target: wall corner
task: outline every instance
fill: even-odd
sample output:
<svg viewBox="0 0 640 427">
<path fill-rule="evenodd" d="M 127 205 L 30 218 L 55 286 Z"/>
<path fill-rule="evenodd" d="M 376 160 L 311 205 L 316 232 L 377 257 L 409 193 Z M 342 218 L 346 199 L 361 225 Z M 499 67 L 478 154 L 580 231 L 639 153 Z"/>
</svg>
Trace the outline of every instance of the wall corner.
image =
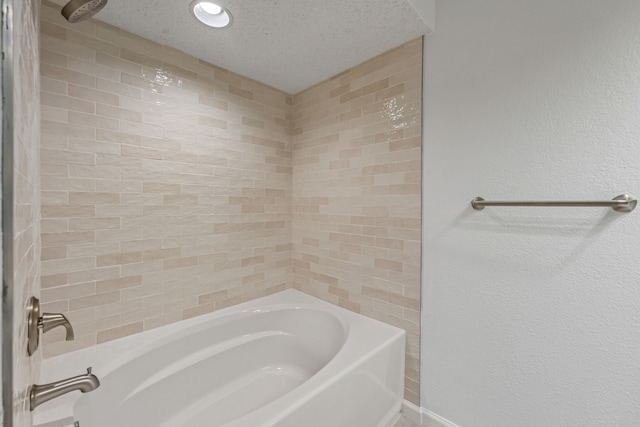
<svg viewBox="0 0 640 427">
<path fill-rule="evenodd" d="M 408 0 L 410 4 L 416 11 L 424 22 L 427 25 L 428 29 L 425 34 L 428 34 L 435 31 L 436 19 L 436 0 Z"/>
</svg>

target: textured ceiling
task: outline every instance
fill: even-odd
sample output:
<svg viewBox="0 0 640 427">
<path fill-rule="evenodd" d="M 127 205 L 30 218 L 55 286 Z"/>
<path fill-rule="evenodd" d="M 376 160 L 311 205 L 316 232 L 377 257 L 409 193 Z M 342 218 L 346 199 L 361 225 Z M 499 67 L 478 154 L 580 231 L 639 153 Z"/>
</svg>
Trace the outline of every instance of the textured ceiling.
<svg viewBox="0 0 640 427">
<path fill-rule="evenodd" d="M 211 0 L 228 9 L 233 17 L 233 24 L 225 29 L 211 29 L 199 23 L 190 13 L 189 6 L 192 0 L 109 0 L 108 4 L 95 18 L 138 35 L 176 48 L 209 62 L 292 94 L 296 93 L 396 46 L 428 32 L 428 28 L 407 0 Z"/>
</svg>

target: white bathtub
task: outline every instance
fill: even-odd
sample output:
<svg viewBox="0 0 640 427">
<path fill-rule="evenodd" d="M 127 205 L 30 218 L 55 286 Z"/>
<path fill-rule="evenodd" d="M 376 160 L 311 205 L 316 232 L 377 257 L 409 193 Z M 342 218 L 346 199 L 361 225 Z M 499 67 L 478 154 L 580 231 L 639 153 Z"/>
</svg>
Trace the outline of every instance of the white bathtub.
<svg viewBox="0 0 640 427">
<path fill-rule="evenodd" d="M 283 292 L 209 314 L 44 361 L 41 384 L 80 374 L 90 365 L 101 381 L 101 387 L 90 393 L 73 392 L 41 405 L 34 413 L 35 427 L 66 427 L 78 422 L 80 427 L 268 427 L 386 427 L 394 424 L 400 412 L 403 391 L 405 334 L 402 330 L 343 309 L 294 290 Z"/>
</svg>

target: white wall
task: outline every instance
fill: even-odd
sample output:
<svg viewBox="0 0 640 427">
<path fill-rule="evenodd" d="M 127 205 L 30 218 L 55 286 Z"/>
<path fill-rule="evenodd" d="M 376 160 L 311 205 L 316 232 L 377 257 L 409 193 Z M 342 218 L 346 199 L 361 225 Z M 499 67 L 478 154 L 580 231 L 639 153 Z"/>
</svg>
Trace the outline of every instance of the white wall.
<svg viewBox="0 0 640 427">
<path fill-rule="evenodd" d="M 603 208 L 487 208 L 481 212 L 473 211 L 468 204 L 476 195 L 491 199 L 608 199 L 626 191 L 640 197 L 640 0 L 442 0 L 438 3 L 436 31 L 425 39 L 424 146 L 424 214 L 422 362 L 421 394 L 423 407 L 463 427 L 502 426 L 637 426 L 640 421 L 640 208 L 627 215 Z"/>
</svg>

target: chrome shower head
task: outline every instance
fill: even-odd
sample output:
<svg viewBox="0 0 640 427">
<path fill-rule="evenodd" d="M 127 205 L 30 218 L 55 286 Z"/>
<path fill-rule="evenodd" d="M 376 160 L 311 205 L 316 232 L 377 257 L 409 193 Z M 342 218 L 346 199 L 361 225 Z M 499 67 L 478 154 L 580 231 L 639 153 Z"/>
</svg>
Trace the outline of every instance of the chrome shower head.
<svg viewBox="0 0 640 427">
<path fill-rule="evenodd" d="M 71 23 L 76 23 L 89 18 L 104 8 L 107 3 L 107 0 L 70 0 L 64 7 L 61 12 L 65 19 Z"/>
</svg>

